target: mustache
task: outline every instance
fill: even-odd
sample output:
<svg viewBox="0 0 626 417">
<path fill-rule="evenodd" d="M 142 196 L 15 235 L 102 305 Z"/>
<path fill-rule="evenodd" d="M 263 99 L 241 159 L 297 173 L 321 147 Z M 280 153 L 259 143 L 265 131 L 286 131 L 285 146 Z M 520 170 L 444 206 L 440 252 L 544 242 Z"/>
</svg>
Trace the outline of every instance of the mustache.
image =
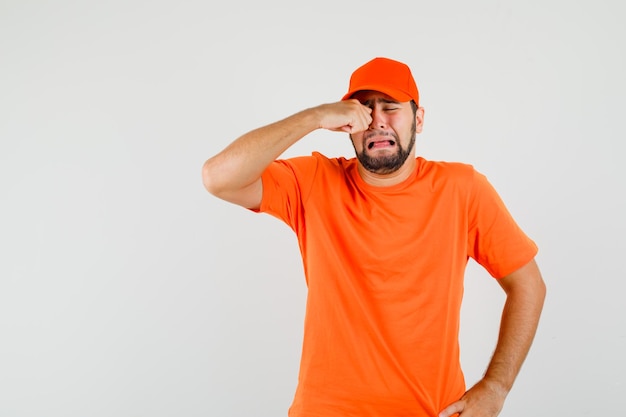
<svg viewBox="0 0 626 417">
<path fill-rule="evenodd" d="M 363 135 L 363 140 L 366 141 L 371 138 L 377 136 L 386 136 L 394 138 L 396 142 L 398 141 L 398 137 L 394 132 L 390 132 L 382 130 L 369 130 Z"/>
</svg>

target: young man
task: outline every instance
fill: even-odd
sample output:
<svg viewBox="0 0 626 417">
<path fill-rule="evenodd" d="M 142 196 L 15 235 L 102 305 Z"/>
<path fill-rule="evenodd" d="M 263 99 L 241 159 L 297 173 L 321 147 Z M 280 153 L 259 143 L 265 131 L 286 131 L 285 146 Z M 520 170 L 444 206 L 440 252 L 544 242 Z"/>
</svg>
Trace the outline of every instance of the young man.
<svg viewBox="0 0 626 417">
<path fill-rule="evenodd" d="M 486 178 L 467 164 L 428 161 L 415 155 L 415 136 L 423 130 L 424 110 L 419 104 L 419 93 L 408 65 L 385 58 L 375 58 L 353 72 L 348 91 L 341 101 L 311 108 L 243 135 L 204 164 L 203 179 L 206 189 L 218 197 L 255 211 L 270 213 L 287 223 L 296 232 L 303 260 L 308 289 L 303 347 L 298 387 L 289 413 L 290 417 L 402 416 L 497 416 L 532 343 L 545 297 L 545 287 L 534 258 L 538 248 L 519 228 Z M 497 346 L 484 377 L 467 392 L 459 361 L 458 330 L 465 267 L 470 256 L 487 269 L 505 291 L 506 299 Z M 277 161 L 283 151 L 315 129 L 349 132 L 357 158 L 327 158 L 320 154 Z"/>
</svg>

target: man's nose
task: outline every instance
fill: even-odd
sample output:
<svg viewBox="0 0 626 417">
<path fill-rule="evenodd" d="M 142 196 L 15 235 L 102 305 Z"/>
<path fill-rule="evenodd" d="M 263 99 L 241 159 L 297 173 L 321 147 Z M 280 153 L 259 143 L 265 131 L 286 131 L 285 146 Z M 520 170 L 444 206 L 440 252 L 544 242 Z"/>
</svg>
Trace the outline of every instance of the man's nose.
<svg viewBox="0 0 626 417">
<path fill-rule="evenodd" d="M 373 108 L 371 113 L 372 121 L 370 124 L 369 129 L 384 129 L 386 126 L 386 119 L 383 111 L 379 109 Z"/>
</svg>

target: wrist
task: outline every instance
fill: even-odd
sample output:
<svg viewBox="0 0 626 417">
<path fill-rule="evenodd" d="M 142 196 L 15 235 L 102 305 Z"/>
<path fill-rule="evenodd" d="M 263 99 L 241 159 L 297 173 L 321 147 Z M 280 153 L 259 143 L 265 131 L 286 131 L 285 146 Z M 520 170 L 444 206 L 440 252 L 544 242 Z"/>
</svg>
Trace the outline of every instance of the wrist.
<svg viewBox="0 0 626 417">
<path fill-rule="evenodd" d="M 507 396 L 510 391 L 512 384 L 508 384 L 500 379 L 496 377 L 485 375 L 481 381 L 486 387 L 494 393 L 503 398 Z"/>
</svg>

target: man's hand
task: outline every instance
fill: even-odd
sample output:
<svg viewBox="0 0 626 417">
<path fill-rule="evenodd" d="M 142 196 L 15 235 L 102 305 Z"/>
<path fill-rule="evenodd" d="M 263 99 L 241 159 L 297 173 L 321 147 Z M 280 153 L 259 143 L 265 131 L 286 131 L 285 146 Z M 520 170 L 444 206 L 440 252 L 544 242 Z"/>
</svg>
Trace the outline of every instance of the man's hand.
<svg viewBox="0 0 626 417">
<path fill-rule="evenodd" d="M 451 417 L 457 413 L 461 417 L 496 417 L 500 412 L 503 406 L 507 394 L 505 390 L 490 382 L 483 379 L 466 392 L 461 399 L 448 406 L 439 415 L 439 417 Z"/>
<path fill-rule="evenodd" d="M 371 114 L 372 110 L 368 107 L 363 105 L 356 99 L 352 99 L 333 103 L 320 105 L 315 109 L 319 112 L 320 122 L 319 127 L 325 129 L 350 133 L 355 133 L 367 130 L 372 122 Z"/>
</svg>

